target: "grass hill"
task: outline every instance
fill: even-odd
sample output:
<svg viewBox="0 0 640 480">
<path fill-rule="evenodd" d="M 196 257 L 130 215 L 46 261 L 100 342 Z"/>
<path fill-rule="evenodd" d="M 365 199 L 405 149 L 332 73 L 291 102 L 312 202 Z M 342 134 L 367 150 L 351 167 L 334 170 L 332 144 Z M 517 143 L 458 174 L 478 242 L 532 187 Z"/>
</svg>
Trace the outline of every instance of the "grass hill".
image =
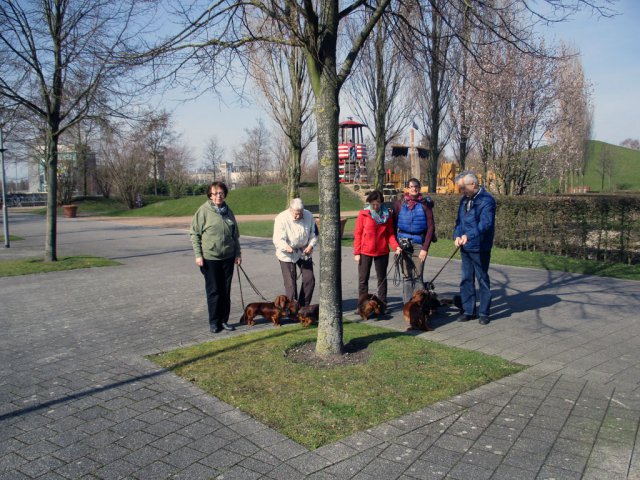
<svg viewBox="0 0 640 480">
<path fill-rule="evenodd" d="M 595 140 L 590 140 L 587 151 L 587 162 L 585 172 L 585 184 L 589 186 L 592 192 L 629 191 L 640 192 L 640 151 L 618 146 Z M 602 187 L 602 160 L 603 150 L 609 150 L 612 167 L 610 181 L 608 173 L 605 175 L 604 190 Z"/>
</svg>

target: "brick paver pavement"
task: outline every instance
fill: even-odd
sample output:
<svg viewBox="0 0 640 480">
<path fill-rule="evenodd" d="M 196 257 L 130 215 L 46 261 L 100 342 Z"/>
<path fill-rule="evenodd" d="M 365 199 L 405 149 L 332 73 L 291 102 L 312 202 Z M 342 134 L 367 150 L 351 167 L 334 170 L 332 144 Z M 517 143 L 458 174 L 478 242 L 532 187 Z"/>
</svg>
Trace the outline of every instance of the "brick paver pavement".
<svg viewBox="0 0 640 480">
<path fill-rule="evenodd" d="M 636 282 L 500 266 L 492 267 L 495 315 L 489 326 L 452 322 L 454 311 L 442 311 L 434 323 L 436 330 L 420 337 L 497 355 L 532 366 L 528 370 L 420 410 L 311 452 L 247 415 L 144 359 L 144 355 L 213 339 L 207 328 L 203 282 L 195 266 L 185 229 L 130 225 L 91 219 L 59 219 L 59 255 L 92 254 L 118 259 L 122 266 L 0 278 L 0 479 L 46 478 L 227 479 L 482 479 L 575 478 L 608 479 L 640 479 L 640 322 L 640 282 Z M 269 239 L 244 238 L 243 265 L 260 291 L 269 298 L 279 293 L 280 275 Z M 11 233 L 25 237 L 0 252 L 0 259 L 42 255 L 44 240 L 44 219 L 16 213 L 11 218 Z M 344 312 L 353 312 L 357 273 L 349 249 L 343 249 Z M 446 297 L 456 291 L 459 263 L 453 262 L 437 280 L 437 292 Z M 399 313 L 400 291 L 390 284 L 393 317 L 375 323 L 392 329 L 404 329 Z M 445 260 L 429 258 L 425 277 L 429 280 Z M 241 306 L 235 301 L 231 318 L 240 318 Z M 242 335 L 248 328 L 243 326 L 233 334 Z M 233 298 L 240 298 L 235 280 Z"/>
</svg>

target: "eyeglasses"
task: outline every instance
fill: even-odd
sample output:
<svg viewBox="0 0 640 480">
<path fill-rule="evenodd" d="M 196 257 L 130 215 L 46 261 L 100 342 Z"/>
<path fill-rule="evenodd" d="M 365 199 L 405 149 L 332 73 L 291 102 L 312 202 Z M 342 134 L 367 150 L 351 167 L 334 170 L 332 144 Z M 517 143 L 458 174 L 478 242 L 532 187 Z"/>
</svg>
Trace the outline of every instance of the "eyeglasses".
<svg viewBox="0 0 640 480">
<path fill-rule="evenodd" d="M 212 191 L 211 196 L 225 196 L 224 192 L 220 191 L 221 192 L 213 192 Z"/>
</svg>

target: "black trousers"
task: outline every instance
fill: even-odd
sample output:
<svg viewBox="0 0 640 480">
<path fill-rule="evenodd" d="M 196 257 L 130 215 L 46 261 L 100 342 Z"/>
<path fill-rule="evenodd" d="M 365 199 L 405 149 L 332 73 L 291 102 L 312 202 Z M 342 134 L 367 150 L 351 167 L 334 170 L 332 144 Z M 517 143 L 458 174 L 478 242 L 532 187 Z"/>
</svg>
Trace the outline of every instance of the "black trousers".
<svg viewBox="0 0 640 480">
<path fill-rule="evenodd" d="M 210 260 L 204 259 L 204 265 L 200 268 L 205 280 L 205 289 L 206 293 L 210 328 L 220 327 L 224 323 L 228 322 L 230 311 L 230 298 L 235 258 L 231 257 L 230 259 L 222 260 Z"/>
<path fill-rule="evenodd" d="M 313 263 L 311 259 L 307 260 L 299 259 L 296 263 L 279 261 L 281 268 L 284 284 L 286 296 L 291 299 L 295 299 L 299 302 L 300 306 L 309 305 L 311 304 L 312 297 L 315 286 L 315 278 L 313 270 Z M 299 294 L 297 292 L 297 266 L 301 271 L 302 281 Z"/>
<path fill-rule="evenodd" d="M 368 287 L 372 262 L 375 268 L 377 280 L 377 295 L 385 304 L 387 300 L 387 286 L 386 271 L 388 266 L 389 254 L 375 257 L 362 254 L 361 253 L 358 268 L 359 277 L 358 294 L 359 297 L 368 293 Z"/>
</svg>

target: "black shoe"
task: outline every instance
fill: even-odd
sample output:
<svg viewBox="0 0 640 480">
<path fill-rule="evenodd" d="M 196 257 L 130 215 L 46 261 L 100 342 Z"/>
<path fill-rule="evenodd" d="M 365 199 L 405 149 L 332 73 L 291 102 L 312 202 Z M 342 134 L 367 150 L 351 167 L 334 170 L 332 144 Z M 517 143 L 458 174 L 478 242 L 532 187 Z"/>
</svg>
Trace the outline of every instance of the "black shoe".
<svg viewBox="0 0 640 480">
<path fill-rule="evenodd" d="M 483 325 L 487 325 L 489 323 L 489 319 L 488 316 L 480 316 L 479 319 L 479 324 Z"/>
<path fill-rule="evenodd" d="M 223 329 L 221 326 L 213 327 L 212 325 L 210 328 L 210 332 L 214 334 L 220 333 Z"/>
<path fill-rule="evenodd" d="M 231 331 L 235 331 L 235 327 L 228 325 L 228 323 L 222 323 L 222 326 L 217 328 L 221 328 L 225 330 Z"/>
<path fill-rule="evenodd" d="M 473 319 L 473 316 L 471 315 L 467 315 L 463 313 L 457 317 L 457 321 L 460 322 L 466 322 Z"/>
</svg>

